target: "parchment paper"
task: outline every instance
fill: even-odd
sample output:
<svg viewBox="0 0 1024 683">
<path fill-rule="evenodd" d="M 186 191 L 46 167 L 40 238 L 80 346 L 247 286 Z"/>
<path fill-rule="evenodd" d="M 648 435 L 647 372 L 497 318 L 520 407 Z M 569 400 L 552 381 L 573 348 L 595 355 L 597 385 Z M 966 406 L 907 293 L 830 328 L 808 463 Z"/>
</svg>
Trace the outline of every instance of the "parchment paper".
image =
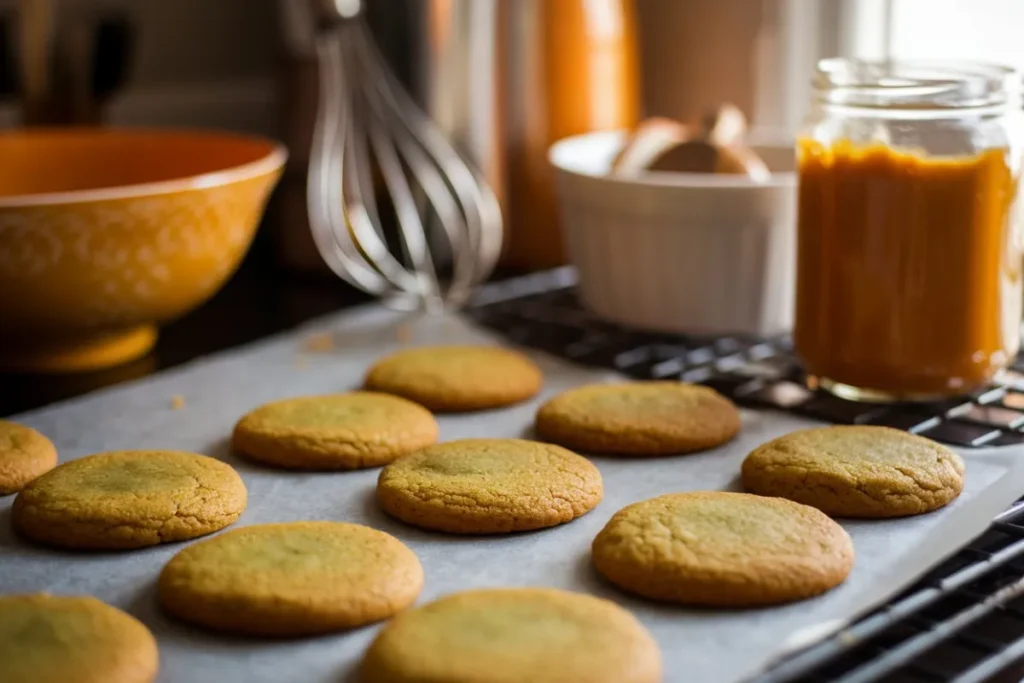
<svg viewBox="0 0 1024 683">
<path fill-rule="evenodd" d="M 16 417 L 52 437 L 64 461 L 109 449 L 164 448 L 191 450 L 224 459 L 240 471 L 249 490 L 249 506 L 237 525 L 304 519 L 347 520 L 386 530 L 409 544 L 422 560 L 427 580 L 420 602 L 457 590 L 485 586 L 548 585 L 606 596 L 634 611 L 655 635 L 662 649 L 667 681 L 732 682 L 751 677 L 787 649 L 819 638 L 886 599 L 943 557 L 982 531 L 993 517 L 1024 491 L 1024 452 L 1007 449 L 968 453 L 967 487 L 958 501 L 944 511 L 907 520 L 844 524 L 854 539 L 858 560 L 849 581 L 824 597 L 785 607 L 750 611 L 700 611 L 660 606 L 631 598 L 603 583 L 589 567 L 589 543 L 611 515 L 626 504 L 667 492 L 706 489 L 734 489 L 741 459 L 757 444 L 813 422 L 777 413 L 745 411 L 742 437 L 711 453 L 656 459 L 594 458 L 604 477 L 606 496 L 599 508 L 575 522 L 548 530 L 502 537 L 466 538 L 418 531 L 385 517 L 374 504 L 375 470 L 352 473 L 289 473 L 251 464 L 230 454 L 227 439 L 238 416 L 263 402 L 288 396 L 341 391 L 357 387 L 369 362 L 404 343 L 496 341 L 457 319 L 410 322 L 397 314 L 370 307 L 327 318 L 282 336 L 205 359 L 138 382 Z M 48 591 L 58 594 L 90 594 L 126 610 L 148 624 L 160 642 L 162 683 L 303 682 L 354 681 L 355 664 L 378 628 L 371 627 L 340 635 L 292 641 L 258 641 L 213 634 L 167 619 L 156 604 L 154 586 L 160 568 L 183 544 L 122 553 L 71 553 L 32 547 L 11 532 L 9 520 L 12 497 L 0 499 L 0 593 Z M 533 413 L 540 402 L 557 391 L 582 383 L 616 379 L 613 374 L 577 368 L 542 355 L 535 356 L 547 375 L 542 397 L 511 409 L 440 419 L 442 440 L 473 436 L 504 437 L 530 436 Z M 334 350 L 303 355 L 304 342 L 324 330 L 332 333 Z M 181 395 L 186 405 L 174 410 L 173 397 Z"/>
</svg>

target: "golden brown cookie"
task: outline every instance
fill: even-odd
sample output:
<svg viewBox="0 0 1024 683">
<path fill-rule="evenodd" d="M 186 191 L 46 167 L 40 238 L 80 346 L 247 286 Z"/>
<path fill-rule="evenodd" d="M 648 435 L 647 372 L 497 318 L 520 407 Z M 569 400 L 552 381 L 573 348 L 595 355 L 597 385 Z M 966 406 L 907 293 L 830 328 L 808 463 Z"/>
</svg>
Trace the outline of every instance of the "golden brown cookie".
<svg viewBox="0 0 1024 683">
<path fill-rule="evenodd" d="M 776 604 L 805 599 L 825 592 L 843 582 L 852 568 L 854 551 L 851 539 L 841 526 L 814 508 L 782 499 L 727 492 L 691 492 L 665 495 L 630 505 L 617 512 L 592 543 L 592 560 L 599 573 L 624 590 L 656 600 L 690 605 L 744 607 Z"/>
<path fill-rule="evenodd" d="M 508 588 L 460 592 L 399 615 L 382 629 L 365 654 L 361 671 L 361 683 L 520 683 L 531 681 L 606 683 L 658 683 L 661 679 L 660 652 L 650 634 L 629 612 L 611 602 L 588 595 L 546 588 Z"/>
<path fill-rule="evenodd" d="M 517 439 L 467 439 L 432 446 L 400 459 L 384 468 L 378 478 L 377 499 L 386 513 L 415 526 L 454 533 L 499 533 L 537 529 L 565 523 L 593 509 L 603 497 L 601 473 L 586 459 L 558 446 Z"/>
<path fill-rule="evenodd" d="M 518 352 L 498 347 L 472 346 L 437 346 L 414 348 L 398 352 L 379 361 L 370 368 L 365 380 L 365 388 L 402 396 L 438 412 L 456 412 L 494 408 L 520 402 L 534 396 L 540 389 L 542 382 L 541 372 L 531 360 Z"/>
<path fill-rule="evenodd" d="M 891 428 L 872 426 L 833 426 L 793 432 L 762 445 L 749 454 L 741 467 L 744 489 L 757 494 L 782 497 L 815 507 L 832 516 L 845 517 L 880 518 L 914 515 L 941 508 L 956 498 L 964 487 L 964 462 L 956 453 L 934 441 Z"/>
<path fill-rule="evenodd" d="M 287 399 L 264 405 L 245 415 L 236 425 L 233 434 L 233 446 L 236 451 L 252 459 L 276 466 L 297 469 L 352 469 L 378 466 L 437 441 L 438 425 L 432 414 L 421 406 L 401 398 L 381 393 L 356 391 L 348 393 Z"/>
<path fill-rule="evenodd" d="M 224 528 L 238 519 L 246 505 L 246 489 L 239 475 L 228 465 L 209 457 L 184 451 L 120 451 L 97 454 L 64 463 L 28 485 L 14 500 L 13 523 L 22 534 L 35 541 L 62 547 L 85 549 L 131 549 L 193 538 Z"/>
<path fill-rule="evenodd" d="M 729 400 L 709 388 L 673 381 L 653 381 L 587 385 L 563 392 L 542 405 L 536 414 L 536 430 L 544 438 L 581 452 L 629 455 L 661 455 L 687 453 L 715 447 L 730 441 L 740 430 L 739 412 Z"/>
<path fill-rule="evenodd" d="M 9 683 L 149 683 L 155 679 L 158 668 L 158 654 L 156 642 L 146 627 L 128 614 L 90 597 L 57 597 L 44 594 L 0 596 L 0 682 Z"/>
<path fill-rule="evenodd" d="M 423 570 L 412 551 L 392 535 L 364 526 L 340 522 L 314 521 L 256 525 L 233 530 L 182 549 L 164 568 L 159 578 L 159 598 L 166 611 L 184 620 L 217 630 L 242 634 L 284 636 L 312 635 L 360 626 L 393 616 L 413 603 L 423 587 Z"/>
<path fill-rule="evenodd" d="M 34 479 L 57 465 L 57 452 L 53 444 L 45 436 L 33 429 L 11 422 L 0 420 L 0 496 L 17 492 Z"/>
</svg>

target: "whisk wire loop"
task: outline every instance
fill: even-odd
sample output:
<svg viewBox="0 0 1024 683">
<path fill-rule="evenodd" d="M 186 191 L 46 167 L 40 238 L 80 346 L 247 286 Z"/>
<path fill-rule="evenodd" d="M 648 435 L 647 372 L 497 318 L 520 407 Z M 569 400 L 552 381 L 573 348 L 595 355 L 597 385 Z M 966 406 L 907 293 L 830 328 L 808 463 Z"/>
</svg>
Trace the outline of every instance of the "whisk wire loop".
<svg viewBox="0 0 1024 683">
<path fill-rule="evenodd" d="M 493 270 L 501 249 L 501 211 L 496 197 L 479 172 L 467 163 L 409 96 L 387 66 L 362 19 L 340 19 L 319 30 L 317 45 L 320 74 L 320 98 L 309 170 L 308 210 L 315 243 L 330 268 L 346 281 L 397 306 L 433 310 L 458 307 Z M 395 218 L 398 257 L 387 239 L 374 181 L 374 170 L 378 172 Z M 450 274 L 441 281 L 439 266 L 450 265 Z"/>
</svg>

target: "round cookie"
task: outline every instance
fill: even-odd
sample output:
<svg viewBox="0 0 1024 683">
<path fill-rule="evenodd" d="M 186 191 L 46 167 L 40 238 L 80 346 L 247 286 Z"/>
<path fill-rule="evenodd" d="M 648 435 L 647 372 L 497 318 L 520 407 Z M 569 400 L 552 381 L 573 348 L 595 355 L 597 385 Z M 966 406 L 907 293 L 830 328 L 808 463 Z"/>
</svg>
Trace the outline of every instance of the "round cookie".
<svg viewBox="0 0 1024 683">
<path fill-rule="evenodd" d="M 57 465 L 57 453 L 53 444 L 42 434 L 28 427 L 11 422 L 0 420 L 0 496 L 18 492 L 31 481 Z"/>
<path fill-rule="evenodd" d="M 565 523 L 593 509 L 602 500 L 603 488 L 600 471 L 586 459 L 558 446 L 517 439 L 467 439 L 430 446 L 384 467 L 378 479 L 377 498 L 384 512 L 418 527 L 455 533 L 500 533 L 537 529 Z"/>
<path fill-rule="evenodd" d="M 659 601 L 704 606 L 751 607 L 796 601 L 820 594 L 844 582 L 852 567 L 855 552 L 850 538 L 843 528 L 818 510 L 786 500 L 739 493 L 713 492 L 691 492 L 665 495 L 627 506 L 616 513 L 592 543 L 592 562 L 600 574 L 624 590 Z"/>
<path fill-rule="evenodd" d="M 83 549 L 129 549 L 194 538 L 223 528 L 236 521 L 246 507 L 247 493 L 241 478 L 231 467 L 210 457 L 180 451 L 116 451 L 88 456 L 62 464 L 29 484 L 15 499 L 12 514 L 13 525 L 27 538 L 50 545 Z"/>
<path fill-rule="evenodd" d="M 753 493 L 785 498 L 815 507 L 832 516 L 866 518 L 900 517 L 928 512 L 942 507 L 956 498 L 963 488 L 964 462 L 956 453 L 934 441 L 891 428 L 872 426 L 833 426 L 793 432 L 762 445 L 749 454 L 742 466 L 742 481 L 745 489 Z"/>
<path fill-rule="evenodd" d="M 660 652 L 653 638 L 629 612 L 611 602 L 593 596 L 546 588 L 508 588 L 460 592 L 399 615 L 382 629 L 365 654 L 361 671 L 362 683 L 520 683 L 526 681 L 577 681 L 591 683 L 656 683 L 661 680 Z"/>
<path fill-rule="evenodd" d="M 438 425 L 432 414 L 421 406 L 401 398 L 381 393 L 356 391 L 344 394 L 292 398 L 263 405 L 244 416 L 233 429 L 233 449 L 256 461 L 292 469 L 337 469 L 346 470 L 378 466 L 437 441 Z"/>
<path fill-rule="evenodd" d="M 702 386 L 672 381 L 653 381 L 587 385 L 563 392 L 542 405 L 536 415 L 536 430 L 543 438 L 582 452 L 641 456 L 688 453 L 715 447 L 731 440 L 740 430 L 739 412 L 730 401 L 713 390 Z"/>
<path fill-rule="evenodd" d="M 533 362 L 521 353 L 498 347 L 470 346 L 439 346 L 414 348 L 398 352 L 380 360 L 369 369 L 365 381 L 365 388 L 402 396 L 438 412 L 455 412 L 488 409 L 521 402 L 535 395 L 542 385 L 542 374 Z"/>
<path fill-rule="evenodd" d="M 90 597 L 57 597 L 44 594 L 0 596 L 0 681 L 10 683 L 149 683 L 157 678 L 158 654 L 156 642 L 146 627 L 128 614 Z"/>
<path fill-rule="evenodd" d="M 415 554 L 397 539 L 381 531 L 355 524 L 324 521 L 263 524 L 233 530 L 182 549 L 164 568 L 159 579 L 159 598 L 165 610 L 181 619 L 213 629 L 240 634 L 271 636 L 294 636 L 320 634 L 360 626 L 393 616 L 413 603 L 423 587 L 423 571 Z"/>
</svg>

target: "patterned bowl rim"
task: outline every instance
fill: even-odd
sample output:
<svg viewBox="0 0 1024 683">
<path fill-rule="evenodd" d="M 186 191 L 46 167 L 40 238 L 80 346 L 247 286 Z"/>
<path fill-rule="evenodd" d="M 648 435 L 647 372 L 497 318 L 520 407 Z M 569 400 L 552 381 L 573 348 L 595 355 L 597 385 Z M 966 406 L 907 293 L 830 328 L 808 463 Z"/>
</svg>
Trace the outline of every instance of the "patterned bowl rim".
<svg viewBox="0 0 1024 683">
<path fill-rule="evenodd" d="M 267 137 L 201 130 L 125 128 L 116 130 L 134 133 L 184 134 L 214 138 L 232 138 L 269 145 L 269 152 L 261 158 L 244 164 L 179 178 L 127 185 L 57 192 L 15 195 L 0 198 L 0 209 L 36 207 L 104 201 L 162 195 L 224 186 L 270 174 L 282 168 L 287 160 L 288 152 L 284 145 Z"/>
</svg>

